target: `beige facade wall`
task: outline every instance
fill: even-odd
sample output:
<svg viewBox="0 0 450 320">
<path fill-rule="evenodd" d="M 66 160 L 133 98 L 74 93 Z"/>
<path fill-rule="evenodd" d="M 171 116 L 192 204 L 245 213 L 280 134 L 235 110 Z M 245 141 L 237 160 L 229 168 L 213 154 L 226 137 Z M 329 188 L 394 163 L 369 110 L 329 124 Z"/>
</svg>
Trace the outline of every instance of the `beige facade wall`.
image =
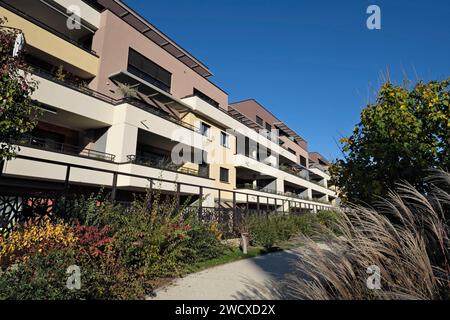
<svg viewBox="0 0 450 320">
<path fill-rule="evenodd" d="M 232 190 L 236 188 L 236 170 L 233 161 L 233 156 L 236 152 L 236 137 L 229 133 L 228 134 L 225 128 L 216 126 L 213 122 L 208 121 L 208 120 L 198 116 L 193 113 L 189 113 L 182 119 L 198 128 L 199 128 L 202 122 L 212 127 L 211 128 L 210 137 L 205 137 L 203 141 L 205 148 L 208 153 L 208 161 L 210 164 L 210 178 L 214 179 L 216 188 L 228 190 Z M 220 168 L 229 169 L 229 183 L 222 183 L 220 180 Z M 227 147 L 221 146 L 220 139 L 221 132 L 227 133 L 229 137 L 229 146 Z"/>
<path fill-rule="evenodd" d="M 296 156 L 292 154 L 277 144 L 238 121 L 222 111 L 212 106 L 198 97 L 190 97 L 181 100 L 193 109 L 193 111 L 209 121 L 215 123 L 216 127 L 220 123 L 225 128 L 234 130 L 267 147 L 273 151 L 294 162 L 297 160 Z"/>
</svg>

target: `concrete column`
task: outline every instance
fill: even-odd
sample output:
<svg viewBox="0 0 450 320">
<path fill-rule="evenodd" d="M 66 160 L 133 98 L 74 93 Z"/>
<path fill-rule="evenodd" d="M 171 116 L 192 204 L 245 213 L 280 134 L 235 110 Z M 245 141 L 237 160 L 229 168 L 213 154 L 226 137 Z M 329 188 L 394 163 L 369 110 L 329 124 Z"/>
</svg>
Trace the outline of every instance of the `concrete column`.
<svg viewBox="0 0 450 320">
<path fill-rule="evenodd" d="M 279 192 L 283 192 L 283 193 L 285 192 L 284 185 L 284 180 L 279 178 L 277 179 L 276 180 L 276 190 Z"/>
<path fill-rule="evenodd" d="M 304 197 L 309 200 L 312 199 L 312 189 L 307 189 L 300 194 L 300 195 Z"/>
<path fill-rule="evenodd" d="M 136 153 L 138 133 L 138 128 L 130 125 L 126 123 L 119 123 L 121 124 L 116 124 L 109 128 L 106 134 L 107 136 L 106 152 L 116 155 L 116 162 L 127 162 L 127 155 L 135 155 Z"/>
</svg>

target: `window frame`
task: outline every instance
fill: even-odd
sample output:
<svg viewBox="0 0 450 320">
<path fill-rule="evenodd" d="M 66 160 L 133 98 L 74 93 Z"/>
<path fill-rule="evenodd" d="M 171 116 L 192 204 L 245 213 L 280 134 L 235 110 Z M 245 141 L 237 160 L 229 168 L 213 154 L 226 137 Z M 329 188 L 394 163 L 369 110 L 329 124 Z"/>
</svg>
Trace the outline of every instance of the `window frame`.
<svg viewBox="0 0 450 320">
<path fill-rule="evenodd" d="M 131 47 L 129 47 L 128 56 L 127 66 L 127 70 L 131 73 L 145 81 L 146 81 L 169 93 L 171 92 L 173 75 L 172 73 Z M 140 62 L 144 62 L 151 66 L 151 67 L 155 69 L 155 74 L 148 73 L 148 70 L 144 70 L 138 66 Z M 137 59 L 142 59 L 142 61 L 132 60 L 133 56 Z M 169 79 L 164 79 L 166 77 Z"/>
<path fill-rule="evenodd" d="M 211 127 L 212 129 L 211 125 L 208 124 L 204 122 L 201 122 L 200 127 L 200 132 L 202 136 L 209 138 L 211 138 Z M 208 129 L 205 131 L 203 131 L 203 127 L 204 128 Z M 208 134 L 205 134 L 206 133 Z"/>
<path fill-rule="evenodd" d="M 230 135 L 227 133 L 223 131 L 221 131 L 220 136 L 220 145 L 226 148 L 230 148 Z M 222 138 L 225 137 L 225 143 Z"/>
<path fill-rule="evenodd" d="M 264 120 L 262 118 L 257 115 L 256 116 L 256 122 L 259 126 L 264 127 Z"/>
</svg>

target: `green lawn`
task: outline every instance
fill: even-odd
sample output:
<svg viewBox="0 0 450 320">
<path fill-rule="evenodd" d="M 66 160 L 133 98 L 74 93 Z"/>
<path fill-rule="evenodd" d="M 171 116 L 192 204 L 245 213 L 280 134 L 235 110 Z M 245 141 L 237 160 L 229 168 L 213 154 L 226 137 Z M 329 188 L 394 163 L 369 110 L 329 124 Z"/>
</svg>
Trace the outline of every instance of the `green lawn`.
<svg viewBox="0 0 450 320">
<path fill-rule="evenodd" d="M 300 246 L 299 242 L 294 240 L 280 243 L 275 247 L 269 250 L 262 247 L 248 247 L 248 254 L 243 254 L 239 248 L 231 248 L 225 252 L 225 254 L 217 258 L 193 264 L 188 268 L 187 273 L 193 273 L 217 266 L 245 259 L 251 258 L 270 253 L 277 252 L 294 248 Z"/>
</svg>

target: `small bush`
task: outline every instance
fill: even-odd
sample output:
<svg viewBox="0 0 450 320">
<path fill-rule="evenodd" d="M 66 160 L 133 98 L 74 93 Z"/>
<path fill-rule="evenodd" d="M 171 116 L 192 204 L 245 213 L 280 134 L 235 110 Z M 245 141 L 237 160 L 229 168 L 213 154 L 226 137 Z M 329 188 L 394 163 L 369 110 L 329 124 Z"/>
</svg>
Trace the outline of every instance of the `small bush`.
<svg viewBox="0 0 450 320">
<path fill-rule="evenodd" d="M 108 254 L 99 259 L 95 259 L 77 248 L 59 248 L 44 254 L 37 254 L 32 256 L 25 262 L 8 269 L 0 276 L 0 300 L 58 300 L 81 299 L 142 299 L 145 293 L 139 281 L 131 275 L 121 266 Z M 79 266 L 81 271 L 81 290 L 71 290 L 67 288 L 67 281 L 70 274 L 66 274 L 67 268 L 74 265 Z"/>
<path fill-rule="evenodd" d="M 22 226 L 19 226 L 6 237 L 0 235 L 0 267 L 4 268 L 10 265 L 28 260 L 32 255 L 41 254 L 60 248 L 73 246 L 78 241 L 72 229 L 67 225 L 63 223 L 54 224 L 48 219 L 41 221 L 31 221 Z"/>
<path fill-rule="evenodd" d="M 317 213 L 317 218 L 319 222 L 319 223 L 328 228 L 335 228 L 339 221 L 339 215 L 337 212 L 333 211 L 322 210 Z"/>
<path fill-rule="evenodd" d="M 252 216 L 247 219 L 248 228 L 250 232 L 250 239 L 254 245 L 262 246 L 268 249 L 272 248 L 279 239 L 279 235 L 280 231 L 278 228 L 278 224 L 275 217 L 269 216 L 265 217 Z"/>
<path fill-rule="evenodd" d="M 186 246 L 190 249 L 186 253 L 185 259 L 187 263 L 201 262 L 216 258 L 225 253 L 227 246 L 222 244 L 220 240 L 221 239 L 221 235 L 217 228 L 217 223 L 203 223 L 195 222 L 189 234 L 189 239 Z"/>
<path fill-rule="evenodd" d="M 118 254 L 118 259 L 130 270 L 144 279 L 149 287 L 157 278 L 171 277 L 182 274 L 186 268 L 188 264 L 218 257 L 224 252 L 224 247 L 220 241 L 220 233 L 216 225 L 198 221 L 195 213 L 191 212 L 183 206 L 178 207 L 175 197 L 162 198 L 160 193 L 148 193 L 144 196 L 136 199 L 128 209 L 118 205 L 114 205 L 108 202 L 104 202 L 100 205 L 84 205 L 86 212 L 77 216 L 85 219 L 84 223 L 100 228 L 109 227 L 109 233 L 114 239 L 114 249 Z M 99 197 L 91 197 L 91 201 L 97 204 Z"/>
<path fill-rule="evenodd" d="M 322 235 L 330 230 L 328 228 L 334 227 L 333 232 L 338 230 L 336 226 L 338 219 L 337 213 L 327 211 L 323 211 L 317 214 L 310 213 L 299 215 L 292 215 L 274 214 L 267 216 L 251 216 L 246 218 L 241 229 L 244 230 L 250 234 L 252 242 L 256 245 L 265 247 L 266 249 L 270 249 L 279 242 L 289 241 L 292 237 L 302 235 L 307 237 L 311 237 L 317 235 Z"/>
</svg>

